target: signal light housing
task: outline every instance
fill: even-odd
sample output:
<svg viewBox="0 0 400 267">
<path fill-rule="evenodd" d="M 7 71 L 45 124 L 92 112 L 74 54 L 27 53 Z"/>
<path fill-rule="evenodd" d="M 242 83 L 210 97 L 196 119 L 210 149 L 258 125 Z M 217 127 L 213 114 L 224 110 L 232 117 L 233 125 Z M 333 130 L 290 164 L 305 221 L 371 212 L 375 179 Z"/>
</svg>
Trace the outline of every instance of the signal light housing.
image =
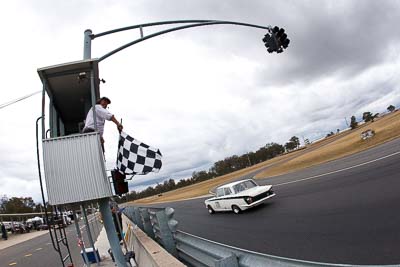
<svg viewBox="0 0 400 267">
<path fill-rule="evenodd" d="M 115 169 L 111 171 L 111 174 L 114 187 L 115 194 L 121 196 L 126 193 L 129 192 L 128 182 L 125 181 L 126 175 L 120 173 L 118 170 Z"/>
<path fill-rule="evenodd" d="M 282 50 L 287 48 L 290 42 L 290 40 L 288 39 L 284 29 L 277 26 L 273 27 L 275 28 L 270 28 L 268 33 L 266 34 L 262 40 L 264 43 L 266 48 L 269 53 L 275 52 L 280 53 L 284 51 Z"/>
</svg>

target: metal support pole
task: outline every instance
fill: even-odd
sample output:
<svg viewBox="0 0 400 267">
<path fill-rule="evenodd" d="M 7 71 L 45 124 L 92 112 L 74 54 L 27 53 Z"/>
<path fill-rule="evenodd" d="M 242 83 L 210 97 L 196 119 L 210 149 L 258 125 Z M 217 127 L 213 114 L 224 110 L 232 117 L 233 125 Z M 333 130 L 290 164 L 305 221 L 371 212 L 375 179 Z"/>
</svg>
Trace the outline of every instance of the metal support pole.
<svg viewBox="0 0 400 267">
<path fill-rule="evenodd" d="M 95 89 L 94 72 L 95 71 L 91 70 L 90 73 L 91 92 L 92 110 L 93 114 L 94 130 L 97 131 L 97 125 L 96 108 L 96 102 Z"/>
<path fill-rule="evenodd" d="M 83 58 L 86 59 L 90 59 L 91 57 L 91 41 L 92 41 L 91 37 L 92 31 L 90 29 L 86 29 L 84 33 L 84 49 Z"/>
<path fill-rule="evenodd" d="M 42 125 L 42 140 L 45 139 L 45 102 L 46 88 L 46 84 L 43 84 L 42 95 L 42 117 L 41 115 L 42 121 L 41 120 Z"/>
<path fill-rule="evenodd" d="M 86 263 L 86 266 L 90 266 L 91 265 L 89 261 L 87 256 L 85 246 L 82 237 L 81 232 L 78 221 L 77 216 L 75 210 L 73 210 L 73 214 L 74 222 L 76 229 L 78 240 L 79 238 L 82 242 L 82 247 L 81 247 L 84 259 Z"/>
<path fill-rule="evenodd" d="M 91 93 L 92 110 L 93 114 L 94 130 L 98 131 L 97 130 L 96 113 L 95 109 L 96 101 L 95 91 L 94 74 L 92 69 L 90 72 Z M 91 39 L 92 32 L 90 29 L 86 29 L 84 33 L 84 48 L 83 59 L 90 59 L 91 57 L 91 45 L 92 37 Z"/>
<path fill-rule="evenodd" d="M 100 208 L 106 232 L 111 248 L 115 261 L 118 267 L 127 267 L 127 264 L 123 253 L 121 248 L 112 216 L 108 198 L 104 198 L 99 200 Z"/>
<path fill-rule="evenodd" d="M 140 35 L 142 39 L 144 36 L 143 32 L 143 28 L 141 26 L 140 29 Z"/>
<path fill-rule="evenodd" d="M 99 226 L 97 214 L 96 213 L 98 212 L 98 208 L 97 210 L 94 214 L 95 218 L 94 222 L 95 221 L 96 226 L 98 233 L 100 233 L 100 229 L 101 230 Z M 92 206 L 92 211 L 93 209 L 93 204 Z"/>
<path fill-rule="evenodd" d="M 81 206 L 81 210 L 84 220 L 84 222 L 86 226 L 88 239 L 91 246 L 92 247 L 96 262 L 98 266 L 100 265 L 99 263 L 100 261 L 97 254 L 94 244 L 92 236 L 90 227 L 88 221 L 86 212 L 84 204 L 82 202 Z"/>
<path fill-rule="evenodd" d="M 123 234 L 123 230 L 121 222 L 119 218 L 119 215 L 117 215 L 121 212 L 118 210 L 116 216 L 117 226 L 121 234 L 121 239 L 122 237 L 123 244 L 125 248 L 126 254 L 128 251 L 127 247 Z"/>
<path fill-rule="evenodd" d="M 109 205 L 109 198 L 99 199 L 100 210 L 103 218 L 104 225 L 114 258 L 118 267 L 126 267 L 127 265 L 121 248 L 119 244 L 119 240 L 116 233 L 114 223 L 112 217 L 111 211 Z M 89 29 L 84 31 L 84 48 L 83 59 L 91 59 L 91 49 L 92 31 Z M 96 117 L 95 107 L 96 103 L 94 73 L 92 69 L 90 73 L 91 92 L 91 96 L 93 113 L 95 130 L 97 130 L 97 126 Z"/>
<path fill-rule="evenodd" d="M 207 21 L 205 22 L 195 23 L 193 24 L 185 25 L 164 30 L 154 33 L 150 34 L 146 36 L 128 43 L 118 48 L 113 50 L 99 58 L 98 61 L 100 62 L 105 59 L 116 53 L 133 45 L 138 43 L 152 38 L 158 36 L 172 32 L 185 29 L 196 27 L 200 27 L 212 25 L 218 25 L 228 24 L 235 25 L 244 26 L 261 29 L 272 30 L 271 26 L 264 26 L 245 23 L 230 21 Z M 134 28 L 138 28 L 136 27 L 127 27 L 131 29 Z M 117 31 L 111 31 L 108 33 L 112 33 Z M 143 25 L 139 25 L 138 27 L 139 27 Z M 96 35 L 94 36 L 98 36 L 100 35 Z"/>
<path fill-rule="evenodd" d="M 91 223 L 93 230 L 94 233 L 95 231 L 94 223 L 95 225 L 96 223 L 96 228 L 99 234 L 98 227 L 96 222 L 97 220 L 96 213 L 94 211 L 93 204 L 91 204 L 90 207 L 92 211 L 93 217 L 92 221 L 91 219 Z"/>
</svg>

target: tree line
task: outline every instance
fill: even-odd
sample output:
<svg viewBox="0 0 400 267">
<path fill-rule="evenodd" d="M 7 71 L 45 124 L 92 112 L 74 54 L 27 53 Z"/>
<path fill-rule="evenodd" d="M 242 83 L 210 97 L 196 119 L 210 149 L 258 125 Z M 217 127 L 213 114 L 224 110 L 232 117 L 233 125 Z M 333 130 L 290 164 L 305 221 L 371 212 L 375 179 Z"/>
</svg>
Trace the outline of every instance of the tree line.
<svg viewBox="0 0 400 267">
<path fill-rule="evenodd" d="M 124 202 L 161 194 L 165 192 L 180 188 L 231 173 L 235 171 L 243 169 L 273 158 L 282 154 L 285 152 L 293 150 L 300 146 L 300 142 L 298 137 L 294 136 L 284 145 L 276 143 L 268 143 L 264 146 L 260 147 L 258 150 L 243 154 L 239 156 L 235 155 L 226 158 L 215 162 L 209 170 L 195 171 L 190 178 L 182 179 L 177 182 L 173 179 L 166 180 L 162 183 L 159 183 L 155 186 L 151 186 L 140 192 L 135 191 L 131 191 L 120 198 L 118 202 Z"/>
<path fill-rule="evenodd" d="M 374 114 L 368 111 L 367 112 L 363 112 L 362 120 L 365 122 L 369 122 L 369 121 L 373 122 L 379 115 L 379 113 L 376 113 Z M 358 123 L 355 116 L 353 115 L 351 118 L 350 127 L 351 129 L 355 129 L 358 125 Z M 394 105 L 390 105 L 387 107 L 387 111 L 390 112 L 394 112 L 396 109 Z"/>
<path fill-rule="evenodd" d="M 8 214 L 25 213 L 42 212 L 43 208 L 42 204 L 36 203 L 34 201 L 31 197 L 13 197 L 9 198 L 3 197 L 0 201 L 0 214 Z"/>
</svg>

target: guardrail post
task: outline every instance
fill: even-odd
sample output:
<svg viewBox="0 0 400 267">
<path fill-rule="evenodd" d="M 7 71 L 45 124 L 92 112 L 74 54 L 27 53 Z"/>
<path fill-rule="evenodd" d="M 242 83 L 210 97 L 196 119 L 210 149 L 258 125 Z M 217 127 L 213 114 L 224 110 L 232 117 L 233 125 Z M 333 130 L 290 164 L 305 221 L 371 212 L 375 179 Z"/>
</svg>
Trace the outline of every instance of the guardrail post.
<svg viewBox="0 0 400 267">
<path fill-rule="evenodd" d="M 140 209 L 138 207 L 134 207 L 134 216 L 132 216 L 136 219 L 134 221 L 137 226 L 143 231 L 144 231 L 144 227 L 140 214 Z"/>
<path fill-rule="evenodd" d="M 230 256 L 220 259 L 215 262 L 215 267 L 239 267 L 238 259 L 235 254 L 231 254 Z"/>
<path fill-rule="evenodd" d="M 141 218 L 143 222 L 144 227 L 144 231 L 148 236 L 154 240 L 155 238 L 155 236 L 152 224 L 151 223 L 150 216 L 149 212 L 147 208 L 140 208 L 141 214 Z"/>
<path fill-rule="evenodd" d="M 168 221 L 168 226 L 171 232 L 174 233 L 177 231 L 178 223 L 178 221 L 173 218 L 174 212 L 175 212 L 173 208 L 168 207 L 165 209 L 165 213 L 167 217 Z"/>
<path fill-rule="evenodd" d="M 164 210 L 155 212 L 156 222 L 153 221 L 153 225 L 154 229 L 159 231 L 160 239 L 164 248 L 171 254 L 176 257 L 177 257 L 177 253 L 176 246 L 174 238 L 173 233 L 172 231 L 176 231 L 177 222 L 171 218 L 173 217 L 174 211 L 172 208 L 167 208 Z M 154 225 L 155 223 L 158 225 Z"/>
<path fill-rule="evenodd" d="M 134 216 L 133 207 L 126 207 L 124 210 L 124 213 L 135 225 L 136 223 Z"/>
</svg>

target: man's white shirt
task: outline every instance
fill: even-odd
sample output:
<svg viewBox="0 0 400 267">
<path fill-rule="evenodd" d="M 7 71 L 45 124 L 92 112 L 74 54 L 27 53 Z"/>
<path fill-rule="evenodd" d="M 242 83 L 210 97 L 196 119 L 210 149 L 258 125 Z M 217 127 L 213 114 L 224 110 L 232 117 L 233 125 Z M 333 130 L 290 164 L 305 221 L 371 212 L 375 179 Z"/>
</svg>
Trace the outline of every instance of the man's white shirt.
<svg viewBox="0 0 400 267">
<path fill-rule="evenodd" d="M 106 120 L 110 121 L 113 115 L 113 114 L 108 111 L 108 110 L 104 108 L 99 104 L 98 103 L 95 107 L 96 119 L 97 129 L 101 136 L 103 136 L 104 130 L 105 120 Z M 90 129 L 95 129 L 93 117 L 93 112 L 92 108 L 91 108 L 88 113 L 86 118 L 85 125 L 85 129 L 89 128 Z"/>
</svg>

